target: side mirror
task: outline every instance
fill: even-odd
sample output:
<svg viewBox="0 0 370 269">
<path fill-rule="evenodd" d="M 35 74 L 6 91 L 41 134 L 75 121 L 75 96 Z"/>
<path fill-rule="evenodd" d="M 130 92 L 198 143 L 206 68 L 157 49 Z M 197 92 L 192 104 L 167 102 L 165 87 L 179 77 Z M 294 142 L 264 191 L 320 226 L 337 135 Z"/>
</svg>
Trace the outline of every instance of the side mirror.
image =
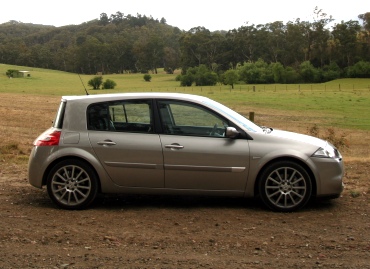
<svg viewBox="0 0 370 269">
<path fill-rule="evenodd" d="M 229 138 L 233 139 L 238 137 L 240 133 L 233 127 L 226 127 L 226 130 L 225 135 L 228 139 Z"/>
</svg>

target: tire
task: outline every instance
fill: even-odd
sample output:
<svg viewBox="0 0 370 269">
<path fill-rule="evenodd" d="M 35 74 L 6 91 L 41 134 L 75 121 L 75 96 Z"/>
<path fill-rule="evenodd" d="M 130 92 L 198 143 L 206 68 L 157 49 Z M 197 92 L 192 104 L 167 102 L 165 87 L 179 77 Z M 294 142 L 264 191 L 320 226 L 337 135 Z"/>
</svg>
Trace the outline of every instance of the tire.
<svg viewBox="0 0 370 269">
<path fill-rule="evenodd" d="M 312 192 L 312 184 L 310 176 L 304 168 L 297 163 L 290 161 L 279 161 L 268 166 L 262 173 L 259 182 L 259 191 L 261 199 L 266 206 L 275 211 L 284 212 L 290 212 L 295 211 L 303 207 L 310 199 Z"/>
<path fill-rule="evenodd" d="M 96 174 L 90 166 L 81 160 L 73 159 L 65 160 L 58 163 L 51 169 L 47 179 L 47 191 L 49 196 L 54 203 L 60 207 L 66 209 L 84 209 L 94 201 L 98 191 L 98 180 Z"/>
</svg>

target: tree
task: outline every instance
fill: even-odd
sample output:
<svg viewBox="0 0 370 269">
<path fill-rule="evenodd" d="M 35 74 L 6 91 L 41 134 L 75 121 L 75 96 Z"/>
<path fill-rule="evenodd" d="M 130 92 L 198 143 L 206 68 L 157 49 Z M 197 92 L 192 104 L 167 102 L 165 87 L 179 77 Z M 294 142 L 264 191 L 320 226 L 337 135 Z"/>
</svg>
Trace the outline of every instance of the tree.
<svg viewBox="0 0 370 269">
<path fill-rule="evenodd" d="M 94 91 L 95 90 L 99 89 L 103 82 L 103 80 L 102 76 L 97 76 L 92 79 L 88 81 L 88 85 L 92 87 L 93 87 Z"/>
<path fill-rule="evenodd" d="M 275 22 L 267 25 L 269 33 L 267 38 L 268 42 L 267 42 L 269 50 L 271 56 L 271 62 L 279 62 L 282 57 L 282 54 L 283 56 L 286 45 L 285 43 L 286 41 L 285 35 L 286 31 L 286 26 L 281 21 L 277 21 Z"/>
<path fill-rule="evenodd" d="M 206 64 L 209 68 L 210 66 L 208 55 L 212 54 L 212 49 L 213 48 L 209 47 L 212 37 L 211 36 L 211 32 L 207 29 L 203 27 L 196 27 L 191 29 L 180 37 L 180 42 L 181 46 L 180 48 L 182 56 L 181 63 L 183 72 L 186 72 L 187 68 L 192 67 L 200 66 L 202 64 Z"/>
<path fill-rule="evenodd" d="M 106 13 L 102 13 L 101 12 L 100 17 L 99 23 L 102 25 L 106 25 L 110 23 L 110 19 L 108 17 Z"/>
<path fill-rule="evenodd" d="M 327 28 L 327 25 L 333 21 L 333 19 L 331 16 L 327 17 L 327 14 L 317 7 L 316 7 L 314 11 L 316 16 L 315 21 L 311 24 L 312 34 L 311 33 L 312 39 L 312 54 L 310 59 L 311 63 L 317 62 L 315 66 L 323 67 L 329 59 L 327 51 L 328 45 L 328 41 L 330 37 L 330 32 Z"/>
<path fill-rule="evenodd" d="M 338 42 L 339 46 L 337 48 L 339 55 L 343 55 L 344 59 L 342 59 L 342 65 L 348 67 L 352 65 L 356 56 L 357 38 L 361 28 L 358 22 L 352 20 L 344 23 L 343 20 L 340 24 L 336 24 L 333 28 L 332 33 L 334 37 Z"/>
<path fill-rule="evenodd" d="M 307 24 L 298 19 L 294 22 L 288 22 L 286 28 L 286 40 L 284 52 L 281 59 L 281 63 L 285 66 L 291 66 L 301 62 L 306 59 L 305 51 L 306 53 L 308 45 L 307 43 L 309 41 L 305 37 L 305 33 L 307 33 Z"/>
<path fill-rule="evenodd" d="M 231 70 L 227 70 L 224 74 L 224 81 L 223 79 L 224 84 L 229 85 L 231 85 L 232 89 L 234 89 L 234 85 L 237 81 L 238 83 L 239 77 L 238 72 L 236 70 L 230 69 Z"/>
<path fill-rule="evenodd" d="M 364 29 L 370 32 L 370 12 L 365 12 L 367 13 L 361 14 L 357 17 L 361 20 L 362 20 Z"/>
</svg>

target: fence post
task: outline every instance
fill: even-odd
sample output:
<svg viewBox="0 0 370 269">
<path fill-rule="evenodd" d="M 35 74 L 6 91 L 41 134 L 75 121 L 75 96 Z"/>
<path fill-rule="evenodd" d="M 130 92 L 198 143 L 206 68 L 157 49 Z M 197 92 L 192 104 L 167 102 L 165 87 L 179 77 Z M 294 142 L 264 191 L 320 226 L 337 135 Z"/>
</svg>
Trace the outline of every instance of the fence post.
<svg viewBox="0 0 370 269">
<path fill-rule="evenodd" d="M 255 112 L 249 112 L 249 120 L 253 122 L 254 122 Z"/>
</svg>

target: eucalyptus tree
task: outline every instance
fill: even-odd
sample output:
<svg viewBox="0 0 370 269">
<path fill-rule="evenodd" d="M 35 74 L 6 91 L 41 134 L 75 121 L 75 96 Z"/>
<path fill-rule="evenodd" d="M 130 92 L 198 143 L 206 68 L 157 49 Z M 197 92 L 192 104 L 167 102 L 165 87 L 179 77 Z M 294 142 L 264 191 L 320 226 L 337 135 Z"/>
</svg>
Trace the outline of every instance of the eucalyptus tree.
<svg viewBox="0 0 370 269">
<path fill-rule="evenodd" d="M 370 12 L 366 12 L 366 13 L 358 15 L 358 18 L 362 21 L 363 27 L 366 31 L 370 32 Z"/>
<path fill-rule="evenodd" d="M 181 66 L 180 60 L 181 58 L 179 39 L 181 37 L 182 31 L 178 28 L 169 26 L 161 22 L 162 23 L 156 26 L 160 28 L 160 33 L 164 44 L 163 51 L 163 58 L 161 59 L 161 63 L 165 71 L 170 74 L 174 72 L 178 68 Z"/>
<path fill-rule="evenodd" d="M 80 69 L 79 72 L 87 74 L 95 74 L 98 72 L 103 72 L 102 67 L 103 69 L 104 65 L 102 65 L 103 61 L 102 51 L 104 44 L 95 37 L 91 36 L 87 36 L 83 42 L 77 48 L 77 57 L 76 59 L 78 68 Z"/>
<path fill-rule="evenodd" d="M 280 62 L 282 58 L 286 51 L 286 26 L 280 21 L 275 21 L 277 22 L 270 23 L 266 25 L 266 29 L 268 32 L 267 39 L 267 43 L 269 54 L 270 61 L 275 63 Z"/>
<path fill-rule="evenodd" d="M 329 64 L 328 49 L 329 44 L 328 42 L 330 38 L 330 32 L 327 26 L 334 20 L 331 15 L 330 17 L 320 9 L 317 6 L 314 11 L 315 16 L 314 21 L 311 25 L 312 33 L 312 52 L 310 60 L 316 66 L 322 67 L 326 64 Z M 317 64 L 314 63 L 317 62 Z"/>
<path fill-rule="evenodd" d="M 155 73 L 157 73 L 157 68 L 161 66 L 161 60 L 163 59 L 164 49 L 164 45 L 165 45 L 161 36 L 154 28 L 144 26 L 140 28 L 139 34 L 139 38 L 135 41 L 133 45 L 132 52 L 134 55 L 136 61 L 135 63 L 136 71 L 141 72 L 147 72 L 151 70 Z"/>
<path fill-rule="evenodd" d="M 358 39 L 359 44 L 360 42 L 361 50 L 361 58 L 366 61 L 370 61 L 370 12 L 366 12 L 368 13 L 361 14 L 357 17 L 362 21 L 362 29 Z"/>
<path fill-rule="evenodd" d="M 297 65 L 299 63 L 305 60 L 305 51 L 307 46 L 306 42 L 307 40 L 304 34 L 306 31 L 306 24 L 300 21 L 300 19 L 296 19 L 294 22 L 290 21 L 286 24 L 286 30 L 285 34 L 286 38 L 285 47 L 285 52 L 281 58 L 281 63 L 285 66 Z"/>
<path fill-rule="evenodd" d="M 338 61 L 339 65 L 343 67 L 348 67 L 353 64 L 357 55 L 357 45 L 358 35 L 360 32 L 361 28 L 358 21 L 351 20 L 346 22 L 342 21 L 341 23 L 334 25 L 332 33 L 334 38 L 337 42 L 338 46 L 336 48 L 339 53 L 337 54 L 339 58 Z"/>
<path fill-rule="evenodd" d="M 257 30 L 253 24 L 248 26 L 243 26 L 232 32 L 233 40 L 232 38 L 235 54 L 235 61 L 239 63 L 248 62 L 252 61 L 257 60 L 256 56 L 257 44 L 255 43 Z M 229 38 L 230 41 L 230 35 Z"/>
<path fill-rule="evenodd" d="M 214 56 L 214 47 L 212 43 L 212 37 L 211 32 L 207 29 L 203 27 L 196 27 L 191 29 L 187 32 L 183 33 L 179 40 L 180 44 L 181 57 L 181 63 L 184 74 L 189 67 L 194 67 L 199 66 L 203 64 L 210 68 L 212 64 L 208 61 Z"/>
</svg>

